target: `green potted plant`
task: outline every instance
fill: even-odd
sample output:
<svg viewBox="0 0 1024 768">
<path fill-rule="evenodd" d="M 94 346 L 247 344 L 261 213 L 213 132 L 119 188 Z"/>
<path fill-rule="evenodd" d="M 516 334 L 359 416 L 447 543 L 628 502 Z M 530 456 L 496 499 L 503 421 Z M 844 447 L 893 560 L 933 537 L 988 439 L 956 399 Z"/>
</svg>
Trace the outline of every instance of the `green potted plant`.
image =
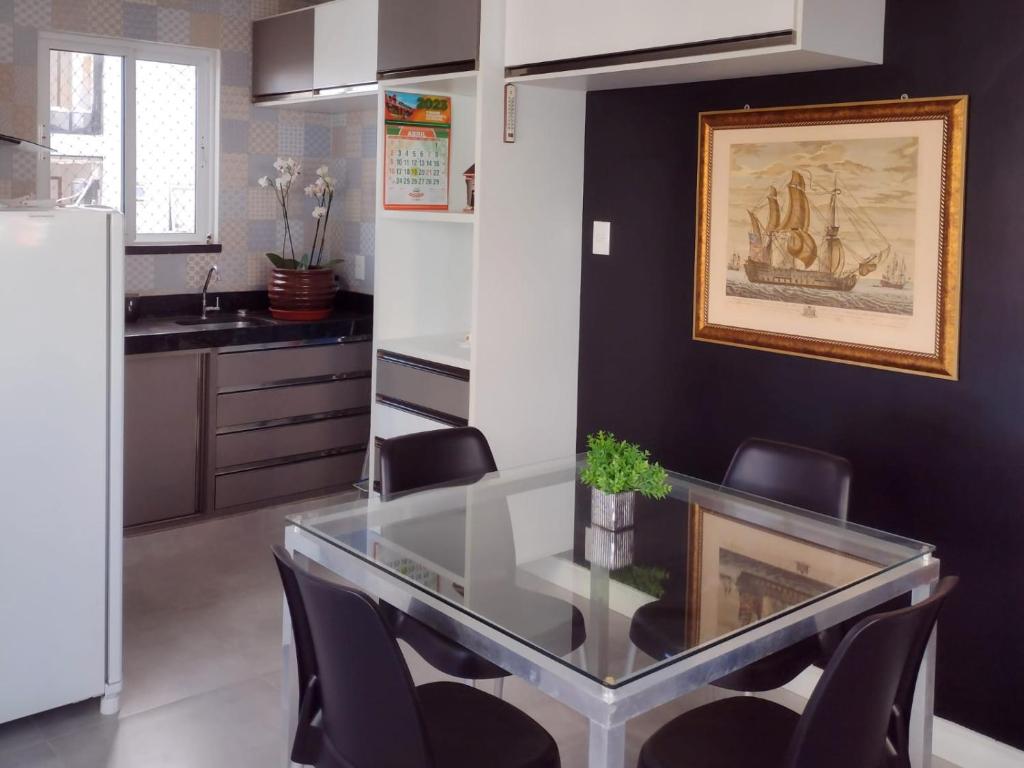
<svg viewBox="0 0 1024 768">
<path fill-rule="evenodd" d="M 289 213 L 289 199 L 292 186 L 302 173 L 301 165 L 293 159 L 278 158 L 273 166 L 279 175 L 273 179 L 265 175 L 258 180 L 259 187 L 272 189 L 282 211 L 284 222 L 284 232 L 281 253 L 266 253 L 273 266 L 268 286 L 271 313 L 274 317 L 287 320 L 310 320 L 323 319 L 330 314 L 337 289 L 332 266 L 340 260 L 323 261 L 327 227 L 335 190 L 335 179 L 330 177 L 328 166 L 318 167 L 316 180 L 305 188 L 305 196 L 313 198 L 315 204 L 312 213 L 316 226 L 311 250 L 300 258 L 296 255 Z"/>
<path fill-rule="evenodd" d="M 591 513 L 592 521 L 595 525 L 610 531 L 618 531 L 633 525 L 636 492 L 653 499 L 665 498 L 670 489 L 667 479 L 667 472 L 656 462 L 651 462 L 649 452 L 630 442 L 617 440 L 613 434 L 601 431 L 587 437 L 588 448 L 586 464 L 580 473 L 580 480 L 592 488 Z"/>
</svg>

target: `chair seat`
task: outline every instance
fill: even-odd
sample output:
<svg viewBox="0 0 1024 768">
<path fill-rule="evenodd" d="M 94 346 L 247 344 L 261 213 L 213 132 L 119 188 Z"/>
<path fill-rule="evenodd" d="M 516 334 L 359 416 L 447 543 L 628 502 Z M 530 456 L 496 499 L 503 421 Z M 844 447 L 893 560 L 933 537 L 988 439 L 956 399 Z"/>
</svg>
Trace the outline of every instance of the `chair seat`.
<svg viewBox="0 0 1024 768">
<path fill-rule="evenodd" d="M 799 718 L 796 712 L 768 701 L 754 697 L 732 697 L 701 707 L 677 717 L 657 731 L 643 746 L 637 768 L 781 768 Z"/>
<path fill-rule="evenodd" d="M 386 621 L 396 637 L 406 642 L 433 667 L 450 676 L 473 680 L 499 678 L 508 676 L 508 672 L 478 655 L 413 617 L 381 600 L 379 604 Z"/>
<path fill-rule="evenodd" d="M 450 682 L 437 682 L 416 687 L 427 736 L 438 768 L 560 768 L 558 746 L 548 732 L 533 719 L 515 707 L 496 697 L 468 686 Z"/>
</svg>

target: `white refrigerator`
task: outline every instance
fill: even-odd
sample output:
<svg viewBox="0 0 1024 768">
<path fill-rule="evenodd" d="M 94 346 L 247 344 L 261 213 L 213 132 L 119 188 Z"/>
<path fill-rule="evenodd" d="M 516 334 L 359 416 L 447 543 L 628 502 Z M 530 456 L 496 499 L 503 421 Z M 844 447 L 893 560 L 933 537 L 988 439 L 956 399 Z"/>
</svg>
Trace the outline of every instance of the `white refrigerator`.
<svg viewBox="0 0 1024 768">
<path fill-rule="evenodd" d="M 0 692 L 0 723 L 77 701 L 100 696 L 103 712 L 116 713 L 121 685 L 124 245 L 122 215 L 107 210 L 0 208 L 0 316 L 2 320 L 0 366 Z"/>
</svg>

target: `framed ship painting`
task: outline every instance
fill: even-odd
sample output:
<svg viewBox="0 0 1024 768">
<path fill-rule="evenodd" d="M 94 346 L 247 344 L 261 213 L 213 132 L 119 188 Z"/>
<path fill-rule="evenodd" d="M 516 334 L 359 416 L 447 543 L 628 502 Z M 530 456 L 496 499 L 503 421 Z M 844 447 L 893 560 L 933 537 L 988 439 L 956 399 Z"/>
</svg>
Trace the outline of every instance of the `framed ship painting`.
<svg viewBox="0 0 1024 768">
<path fill-rule="evenodd" d="M 957 378 L 962 214 L 967 97 L 951 97 L 802 107 L 701 113 L 695 280 L 695 339 L 949 378 Z"/>
</svg>

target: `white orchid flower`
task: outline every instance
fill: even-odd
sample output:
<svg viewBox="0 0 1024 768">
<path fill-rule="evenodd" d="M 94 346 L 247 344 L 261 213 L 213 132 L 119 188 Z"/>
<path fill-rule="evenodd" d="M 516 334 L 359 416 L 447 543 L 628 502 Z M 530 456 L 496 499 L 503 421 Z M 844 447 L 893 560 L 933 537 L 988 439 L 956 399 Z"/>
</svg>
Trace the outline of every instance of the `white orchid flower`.
<svg viewBox="0 0 1024 768">
<path fill-rule="evenodd" d="M 326 177 L 329 171 L 328 166 L 322 164 L 317 170 L 317 175 L 321 177 Z"/>
<path fill-rule="evenodd" d="M 327 213 L 327 208 L 320 206 L 313 208 L 312 215 L 314 219 L 320 219 L 324 217 Z"/>
<path fill-rule="evenodd" d="M 286 164 L 285 160 L 279 157 L 273 164 L 273 167 L 279 172 L 283 171 Z"/>
<path fill-rule="evenodd" d="M 259 186 L 265 188 L 269 186 L 270 182 L 269 177 L 265 175 L 259 178 L 257 182 Z"/>
<path fill-rule="evenodd" d="M 307 197 L 312 197 L 315 193 L 315 187 L 312 183 L 304 188 L 304 192 Z"/>
</svg>

